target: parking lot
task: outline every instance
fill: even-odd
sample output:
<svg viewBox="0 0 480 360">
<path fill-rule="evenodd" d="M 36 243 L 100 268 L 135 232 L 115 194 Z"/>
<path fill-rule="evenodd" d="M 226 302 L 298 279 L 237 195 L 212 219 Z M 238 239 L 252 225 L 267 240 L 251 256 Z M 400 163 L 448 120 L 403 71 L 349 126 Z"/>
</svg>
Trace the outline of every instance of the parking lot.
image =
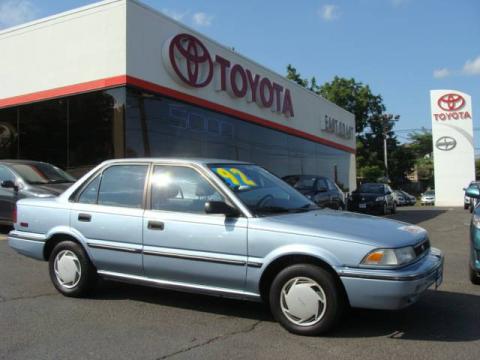
<svg viewBox="0 0 480 360">
<path fill-rule="evenodd" d="M 468 229 L 470 214 L 462 209 L 412 208 L 401 208 L 393 218 L 417 224 L 429 229 L 432 245 L 443 250 L 446 256 L 444 283 L 437 291 L 431 290 L 415 305 L 399 312 L 352 310 L 345 319 L 343 324 L 327 337 L 302 337 L 289 334 L 274 322 L 267 308 L 260 304 L 166 291 L 123 284 L 105 283 L 88 299 L 71 299 L 58 294 L 50 283 L 46 264 L 18 255 L 9 248 L 3 236 L 0 242 L 0 359 L 51 358 L 96 359 L 268 358 L 335 359 L 474 359 L 480 351 L 480 287 L 469 283 L 467 270 L 468 258 Z"/>
</svg>

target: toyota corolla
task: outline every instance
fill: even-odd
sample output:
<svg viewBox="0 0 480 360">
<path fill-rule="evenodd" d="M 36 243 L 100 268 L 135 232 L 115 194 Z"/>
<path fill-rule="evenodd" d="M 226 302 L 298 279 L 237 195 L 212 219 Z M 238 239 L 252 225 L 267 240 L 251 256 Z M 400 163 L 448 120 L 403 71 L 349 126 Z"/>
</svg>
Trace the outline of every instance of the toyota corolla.
<svg viewBox="0 0 480 360">
<path fill-rule="evenodd" d="M 430 247 L 427 231 L 417 226 L 365 215 L 321 209 L 300 193 L 261 167 L 249 163 L 215 160 L 157 159 L 124 159 L 104 162 L 83 177 L 59 197 L 21 200 L 17 203 L 15 228 L 9 235 L 9 245 L 20 253 L 49 263 L 49 274 L 56 289 L 65 296 L 80 297 L 92 290 L 98 277 L 171 289 L 267 302 L 276 320 L 292 333 L 309 335 L 325 333 L 337 323 L 347 306 L 376 309 L 399 309 L 414 303 L 427 288 L 442 282 L 443 257 L 440 251 Z"/>
</svg>

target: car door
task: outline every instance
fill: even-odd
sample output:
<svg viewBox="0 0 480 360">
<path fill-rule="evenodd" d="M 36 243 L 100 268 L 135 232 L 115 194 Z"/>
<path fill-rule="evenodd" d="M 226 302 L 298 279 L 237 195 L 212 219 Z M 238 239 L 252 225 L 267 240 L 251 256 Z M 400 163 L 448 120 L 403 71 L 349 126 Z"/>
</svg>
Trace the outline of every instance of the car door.
<svg viewBox="0 0 480 360">
<path fill-rule="evenodd" d="M 243 217 L 228 218 L 220 214 L 206 214 L 204 208 L 207 201 L 228 201 L 200 169 L 181 165 L 158 165 L 153 166 L 149 195 L 150 205 L 145 213 L 143 226 L 144 238 L 144 265 L 146 277 L 167 281 L 186 286 L 202 286 L 238 290 L 244 290 L 246 274 L 247 246 L 247 219 Z"/>
<path fill-rule="evenodd" d="M 11 221 L 12 217 L 13 207 L 19 197 L 19 193 L 12 188 L 5 188 L 0 186 L 0 216 L 0 220 L 7 221 Z M 7 181 L 9 180 L 15 183 L 18 181 L 14 173 L 4 165 L 0 165 L 0 185 L 3 181 Z"/>
<path fill-rule="evenodd" d="M 341 197 L 341 195 L 337 187 L 329 178 L 325 179 L 328 185 L 330 198 L 330 203 L 329 207 L 333 209 L 339 209 L 343 207 L 343 201 Z"/>
<path fill-rule="evenodd" d="M 80 192 L 76 202 L 72 206 L 70 214 L 71 227 L 81 233 L 86 239 L 89 251 L 98 270 L 135 275 L 143 275 L 142 254 L 142 227 L 144 208 L 144 198 L 146 179 L 148 173 L 149 165 L 132 163 L 109 166 L 95 176 Z"/>
</svg>

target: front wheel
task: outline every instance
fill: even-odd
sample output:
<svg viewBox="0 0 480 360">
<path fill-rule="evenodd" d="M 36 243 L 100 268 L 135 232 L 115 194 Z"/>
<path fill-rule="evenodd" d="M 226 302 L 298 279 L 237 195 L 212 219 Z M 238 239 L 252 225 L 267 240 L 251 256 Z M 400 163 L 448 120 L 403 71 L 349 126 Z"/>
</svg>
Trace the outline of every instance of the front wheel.
<svg viewBox="0 0 480 360">
<path fill-rule="evenodd" d="M 59 243 L 54 247 L 49 259 L 49 269 L 50 277 L 56 289 L 65 296 L 74 297 L 81 297 L 86 295 L 95 285 L 97 278 L 97 274 L 95 269 L 83 248 L 75 242 L 67 240 Z"/>
<path fill-rule="evenodd" d="M 272 313 L 275 318 L 284 328 L 293 333 L 303 335 L 318 335 L 328 332 L 339 320 L 346 306 L 345 295 L 332 274 L 320 267 L 308 264 L 298 264 L 286 268 L 277 275 L 271 285 L 269 300 Z"/>
</svg>

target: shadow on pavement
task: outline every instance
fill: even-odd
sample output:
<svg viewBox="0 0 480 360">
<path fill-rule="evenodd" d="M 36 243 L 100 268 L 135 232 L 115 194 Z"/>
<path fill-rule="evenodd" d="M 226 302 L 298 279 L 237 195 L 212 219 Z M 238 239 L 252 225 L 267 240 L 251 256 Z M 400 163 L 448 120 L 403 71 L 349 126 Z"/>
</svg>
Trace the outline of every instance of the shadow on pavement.
<svg viewBox="0 0 480 360">
<path fill-rule="evenodd" d="M 13 228 L 12 226 L 6 225 L 0 225 L 0 235 L 7 235 Z"/>
<path fill-rule="evenodd" d="M 389 218 L 414 224 L 418 224 L 422 222 L 427 221 L 443 214 L 449 210 L 442 208 L 401 208 L 396 214 L 388 216 Z"/>
<path fill-rule="evenodd" d="M 394 311 L 352 310 L 342 326 L 334 333 L 333 337 L 347 338 L 366 337 L 387 336 L 393 339 L 408 340 L 424 340 L 449 342 L 464 341 L 474 341 L 480 339 L 480 328 L 478 324 L 480 320 L 480 297 L 474 295 L 430 290 L 421 298 L 419 302 L 404 310 Z"/>
<path fill-rule="evenodd" d="M 431 290 L 426 292 L 419 302 L 408 308 L 398 311 L 384 311 L 353 309 L 347 314 L 340 325 L 328 336 L 336 338 L 387 337 L 400 340 L 425 340 L 449 342 L 472 341 L 480 339 L 480 297 L 474 295 Z M 121 300 L 130 299 L 136 301 L 141 301 L 159 305 L 243 318 L 266 321 L 274 321 L 267 306 L 259 303 L 183 293 L 133 285 L 110 282 L 102 282 L 101 286 L 94 294 L 93 299 L 102 300 Z"/>
</svg>

